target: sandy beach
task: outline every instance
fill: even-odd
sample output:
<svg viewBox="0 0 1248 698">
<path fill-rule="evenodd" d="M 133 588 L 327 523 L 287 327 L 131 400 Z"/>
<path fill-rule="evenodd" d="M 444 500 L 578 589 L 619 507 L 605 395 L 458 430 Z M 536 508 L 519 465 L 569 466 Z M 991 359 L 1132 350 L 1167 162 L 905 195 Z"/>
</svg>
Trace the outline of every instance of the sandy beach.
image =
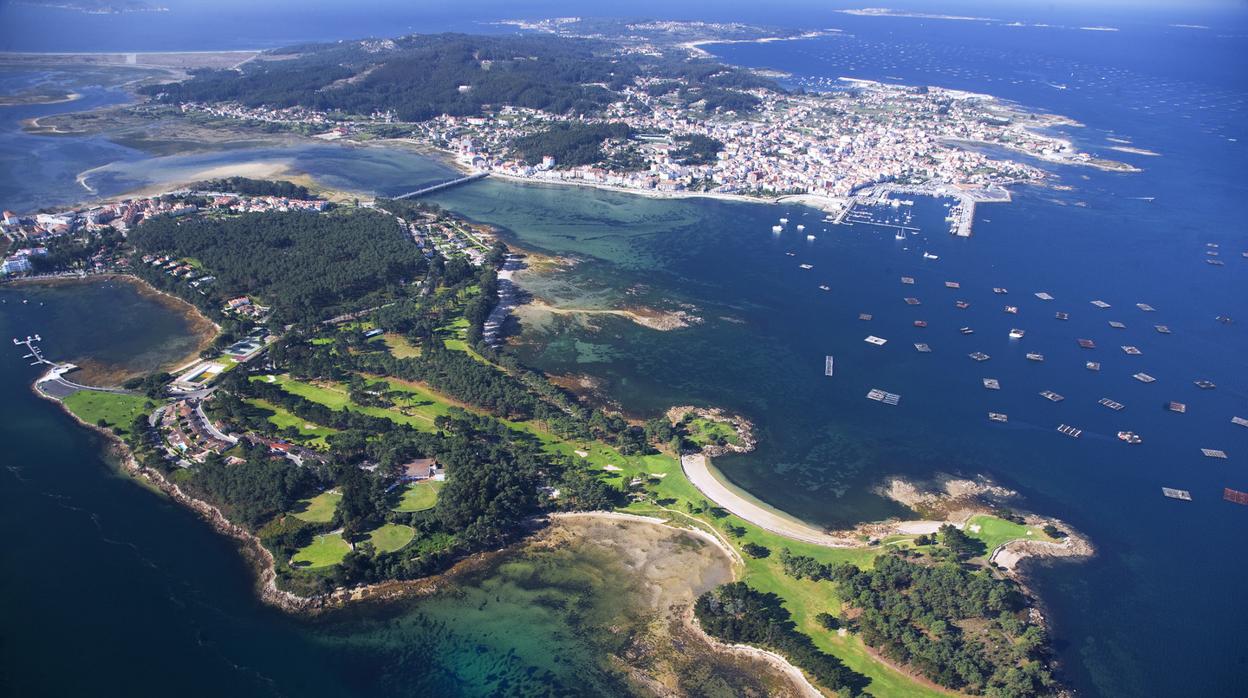
<svg viewBox="0 0 1248 698">
<path fill-rule="evenodd" d="M 681 456 L 682 469 L 694 486 L 712 501 L 735 515 L 766 530 L 798 540 L 830 547 L 856 547 L 858 542 L 832 535 L 749 499 L 735 492 L 713 475 L 708 457 L 698 454 Z"/>
</svg>

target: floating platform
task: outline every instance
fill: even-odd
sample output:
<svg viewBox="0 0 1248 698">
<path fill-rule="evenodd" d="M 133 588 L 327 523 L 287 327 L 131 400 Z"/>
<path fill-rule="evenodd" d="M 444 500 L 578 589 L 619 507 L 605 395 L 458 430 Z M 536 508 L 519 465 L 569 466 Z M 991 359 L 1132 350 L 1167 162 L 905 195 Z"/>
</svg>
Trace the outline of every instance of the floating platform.
<svg viewBox="0 0 1248 698">
<path fill-rule="evenodd" d="M 988 412 L 988 417 L 990 421 L 1002 423 L 1008 423 L 1008 415 L 1003 413 Z"/>
<path fill-rule="evenodd" d="M 1136 445 L 1142 443 L 1142 438 L 1133 432 L 1129 431 L 1117 431 L 1117 437 L 1121 440 L 1129 444 Z"/>
<path fill-rule="evenodd" d="M 1121 348 L 1125 354 L 1135 356 L 1142 355 L 1142 351 L 1136 347 L 1131 345 L 1123 345 L 1119 348 Z"/>
<path fill-rule="evenodd" d="M 1210 381 L 1206 380 L 1197 380 L 1193 382 L 1197 387 L 1203 390 L 1211 390 L 1216 388 L 1216 384 Z"/>
<path fill-rule="evenodd" d="M 988 361 L 991 358 L 988 354 L 981 352 L 975 352 L 967 355 L 972 359 L 978 362 Z"/>
<path fill-rule="evenodd" d="M 1229 316 L 1223 315 L 1219 315 L 1215 318 L 1219 323 L 1226 324 L 1233 324 L 1233 319 Z"/>
<path fill-rule="evenodd" d="M 901 276 L 901 283 L 907 285 L 914 285 L 916 280 L 912 277 L 906 276 Z"/>
<path fill-rule="evenodd" d="M 1082 430 L 1072 426 L 1064 424 L 1062 424 L 1057 427 L 1058 432 L 1073 438 L 1078 438 L 1082 435 Z"/>
<path fill-rule="evenodd" d="M 1109 321 L 1108 324 L 1111 328 L 1120 329 L 1125 329 L 1126 325 L 1119 321 Z"/>
<path fill-rule="evenodd" d="M 1210 458 L 1223 459 L 1229 458 L 1226 452 L 1218 449 L 1200 448 L 1203 455 Z"/>
<path fill-rule="evenodd" d="M 1011 329 L 1008 334 L 1010 339 L 1021 339 L 1025 335 L 1025 331 L 1021 329 Z"/>
<path fill-rule="evenodd" d="M 1004 312 L 1008 314 L 1018 314 L 1019 310 L 1017 306 L 1012 306 L 1008 305 L 1004 307 Z"/>
<path fill-rule="evenodd" d="M 807 263 L 803 263 L 799 265 L 799 268 L 806 270 L 812 269 L 813 265 Z"/>
<path fill-rule="evenodd" d="M 1040 353 L 1036 352 L 1030 352 L 1025 355 L 1028 360 L 1038 362 L 1044 362 L 1044 355 Z"/>
<path fill-rule="evenodd" d="M 1170 498 L 1185 501 L 1193 501 L 1189 491 L 1165 487 L 1163 487 L 1162 490 L 1164 496 Z"/>
<path fill-rule="evenodd" d="M 1228 488 L 1224 488 L 1223 496 L 1224 500 L 1241 505 L 1248 505 L 1248 493 Z"/>
<path fill-rule="evenodd" d="M 1158 333 L 1165 334 L 1173 334 L 1169 327 L 1165 325 L 1154 325 L 1155 329 Z"/>
<path fill-rule="evenodd" d="M 1112 307 L 1109 303 L 1099 300 L 1095 300 L 1090 303 L 1098 308 L 1105 309 Z"/>
<path fill-rule="evenodd" d="M 927 322 L 923 320 L 916 320 L 913 322 L 913 326 L 919 328 L 924 328 L 928 326 Z"/>
<path fill-rule="evenodd" d="M 857 318 L 862 321 L 869 321 L 873 319 L 873 315 L 868 313 L 860 313 Z"/>
<path fill-rule="evenodd" d="M 1132 375 L 1137 380 L 1144 383 L 1151 383 L 1156 381 L 1156 378 L 1144 372 L 1140 372 Z"/>
<path fill-rule="evenodd" d="M 919 299 L 912 297 L 907 297 L 903 299 L 907 305 L 916 306 L 921 304 L 921 301 Z"/>
<path fill-rule="evenodd" d="M 1045 390 L 1038 393 L 1043 397 L 1053 402 L 1059 402 L 1065 399 L 1063 396 L 1053 391 L 1049 390 Z"/>
<path fill-rule="evenodd" d="M 1079 346 L 1085 349 L 1095 349 L 1096 345 L 1094 341 L 1089 339 L 1082 338 L 1078 338 L 1077 342 Z"/>
<path fill-rule="evenodd" d="M 1248 427 L 1248 419 L 1236 416 L 1231 417 L 1231 423 L 1245 427 Z"/>
<path fill-rule="evenodd" d="M 1115 401 L 1109 398 L 1103 398 L 1098 401 L 1098 403 L 1110 409 L 1117 411 L 1121 411 L 1125 406 L 1121 403 Z"/>
<path fill-rule="evenodd" d="M 965 309 L 969 307 L 969 303 L 964 300 L 958 300 L 955 302 L 955 306 L 959 309 Z"/>
<path fill-rule="evenodd" d="M 825 375 L 830 377 L 834 375 L 834 357 L 830 355 L 825 356 Z"/>
<path fill-rule="evenodd" d="M 1156 310 L 1152 306 L 1146 303 L 1135 303 L 1136 307 L 1142 311 L 1147 312 L 1153 312 Z"/>
<path fill-rule="evenodd" d="M 993 290 L 994 294 L 1003 295 L 1008 293 L 1008 289 L 1001 287 L 994 287 Z"/>
<path fill-rule="evenodd" d="M 866 397 L 871 400 L 894 406 L 898 405 L 901 398 L 900 395 L 887 392 L 877 388 L 873 388 L 868 393 Z"/>
<path fill-rule="evenodd" d="M 994 378 L 982 378 L 983 385 L 986 389 L 993 390 L 1000 390 L 1000 385 L 999 380 Z"/>
<path fill-rule="evenodd" d="M 886 344 L 888 340 L 873 335 L 869 335 L 863 340 L 867 343 L 877 346 L 882 346 Z"/>
<path fill-rule="evenodd" d="M 1056 319 L 1064 321 L 1069 319 L 1069 313 L 1059 311 L 1054 314 Z"/>
<path fill-rule="evenodd" d="M 915 343 L 914 346 L 917 351 L 921 353 L 929 353 L 932 351 L 929 345 L 925 343 Z"/>
<path fill-rule="evenodd" d="M 969 335 L 974 333 L 973 329 L 969 327 L 963 327 L 959 329 L 961 334 L 965 335 Z"/>
<path fill-rule="evenodd" d="M 960 289 L 960 283 L 952 281 L 947 281 L 943 283 L 946 288 L 955 289 Z"/>
<path fill-rule="evenodd" d="M 1185 403 L 1174 401 L 1172 401 L 1167 404 L 1167 409 L 1170 411 L 1181 414 L 1186 412 L 1187 407 Z"/>
<path fill-rule="evenodd" d="M 830 291 L 830 287 L 825 284 L 821 284 L 817 287 L 821 290 L 826 291 Z"/>
<path fill-rule="evenodd" d="M 1034 294 L 1036 298 L 1046 301 L 1050 301 L 1055 298 L 1047 292 L 1038 292 Z"/>
<path fill-rule="evenodd" d="M 1217 266 L 1223 266 L 1226 264 L 1222 260 L 1214 259 L 1205 259 L 1205 262 L 1210 265 Z"/>
<path fill-rule="evenodd" d="M 1085 363 L 1085 368 L 1091 371 L 1100 371 L 1101 365 L 1099 362 L 1090 361 Z"/>
</svg>

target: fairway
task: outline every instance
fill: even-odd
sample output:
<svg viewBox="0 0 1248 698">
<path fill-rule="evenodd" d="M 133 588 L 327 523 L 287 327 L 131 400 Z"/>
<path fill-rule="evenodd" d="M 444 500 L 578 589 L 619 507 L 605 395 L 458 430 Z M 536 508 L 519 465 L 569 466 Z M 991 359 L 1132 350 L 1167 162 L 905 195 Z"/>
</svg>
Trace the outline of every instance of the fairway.
<svg viewBox="0 0 1248 698">
<path fill-rule="evenodd" d="M 440 481 L 426 480 L 422 482 L 411 484 L 406 488 L 398 505 L 394 507 L 394 511 L 407 513 L 427 510 L 435 507 L 438 492 L 444 483 Z"/>
<path fill-rule="evenodd" d="M 143 395 L 124 394 L 84 390 L 80 390 L 63 399 L 63 403 L 66 408 L 85 422 L 96 426 L 101 419 L 110 427 L 118 427 L 128 429 L 134 418 L 146 411 L 145 405 L 150 401 Z"/>
<path fill-rule="evenodd" d="M 301 500 L 298 504 L 307 506 L 301 511 L 297 511 L 292 514 L 300 520 L 311 523 L 327 523 L 331 521 L 342 498 L 341 493 L 332 490 L 321 493 L 311 499 Z"/>
<path fill-rule="evenodd" d="M 1040 529 L 1012 522 L 996 517 L 983 515 L 973 517 L 968 520 L 966 529 L 967 535 L 982 541 L 986 547 L 986 554 L 990 555 L 998 547 L 1008 541 L 1018 539 L 1025 539 L 1045 541 L 1052 541 Z"/>
<path fill-rule="evenodd" d="M 300 550 L 290 559 L 293 566 L 305 568 L 319 568 L 331 566 L 340 563 L 350 550 L 350 546 L 343 539 L 340 531 L 328 534 L 318 535 L 311 544 Z"/>
<path fill-rule="evenodd" d="M 394 552 L 406 546 L 413 538 L 415 534 L 415 530 L 409 526 L 397 524 L 386 524 L 368 533 L 369 541 L 374 547 L 377 552 Z"/>
<path fill-rule="evenodd" d="M 279 406 L 258 398 L 252 398 L 245 401 L 250 404 L 274 412 L 267 420 L 278 429 L 294 428 L 307 443 L 324 447 L 328 447 L 324 437 L 337 433 L 336 429 L 310 423 Z"/>
</svg>

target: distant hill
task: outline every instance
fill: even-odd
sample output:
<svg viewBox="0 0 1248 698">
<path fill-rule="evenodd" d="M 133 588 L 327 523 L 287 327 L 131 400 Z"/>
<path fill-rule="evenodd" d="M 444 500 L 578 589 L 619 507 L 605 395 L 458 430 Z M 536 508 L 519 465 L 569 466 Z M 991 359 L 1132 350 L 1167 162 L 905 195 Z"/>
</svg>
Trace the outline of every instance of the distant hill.
<svg viewBox="0 0 1248 698">
<path fill-rule="evenodd" d="M 619 97 L 616 93 L 641 74 L 694 84 L 693 99 L 703 81 L 721 99 L 738 107 L 750 105 L 748 99 L 724 99 L 731 93 L 723 89 L 775 85 L 745 70 L 728 67 L 673 51 L 658 56 L 618 51 L 614 44 L 600 40 L 527 35 L 491 36 L 436 34 L 389 39 L 295 46 L 272 51 L 236 70 L 206 70 L 181 83 L 145 87 L 142 91 L 165 101 L 237 102 L 250 107 L 301 107 L 354 114 L 393 112 L 400 121 L 421 121 L 443 114 L 466 116 L 479 115 L 485 106 L 511 105 L 556 113 L 592 114 Z"/>
</svg>

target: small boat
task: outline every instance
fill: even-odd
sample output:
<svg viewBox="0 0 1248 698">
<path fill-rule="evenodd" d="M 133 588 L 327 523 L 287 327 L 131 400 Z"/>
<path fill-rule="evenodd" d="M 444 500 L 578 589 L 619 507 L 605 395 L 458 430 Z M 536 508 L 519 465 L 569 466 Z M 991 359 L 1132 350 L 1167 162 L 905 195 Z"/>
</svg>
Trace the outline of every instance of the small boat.
<svg viewBox="0 0 1248 698">
<path fill-rule="evenodd" d="M 969 303 L 964 300 L 958 300 L 955 302 L 955 306 L 959 309 L 965 309 L 969 307 Z"/>
<path fill-rule="evenodd" d="M 969 327 L 962 327 L 959 331 L 965 335 L 969 335 L 974 333 L 973 329 Z"/>
<path fill-rule="evenodd" d="M 928 323 L 924 320 L 915 320 L 913 323 L 914 327 L 920 328 L 924 328 L 928 326 Z"/>
<path fill-rule="evenodd" d="M 782 226 L 778 225 L 773 225 L 771 229 L 773 233 L 779 233 L 783 230 Z"/>
<path fill-rule="evenodd" d="M 1028 360 L 1039 362 L 1043 362 L 1044 358 L 1043 354 L 1036 352 L 1030 352 L 1025 355 Z"/>
<path fill-rule="evenodd" d="M 786 225 L 789 221 L 789 219 L 783 217 L 779 219 L 780 224 L 782 225 Z"/>
<path fill-rule="evenodd" d="M 806 238 L 808 241 L 812 241 L 816 239 L 816 236 L 812 234 L 808 234 L 807 233 Z"/>
<path fill-rule="evenodd" d="M 926 259 L 935 260 L 939 258 L 938 255 L 933 254 L 929 252 L 924 252 L 922 256 Z"/>
<path fill-rule="evenodd" d="M 1004 423 L 1008 423 L 1008 415 L 1001 413 L 989 412 L 988 417 L 991 421 L 995 422 Z"/>
<path fill-rule="evenodd" d="M 806 270 L 813 269 L 813 265 L 807 263 L 803 263 L 798 266 L 802 269 Z"/>
<path fill-rule="evenodd" d="M 915 281 L 913 277 L 905 276 L 901 276 L 901 284 L 914 285 Z"/>
<path fill-rule="evenodd" d="M 1117 431 L 1117 437 L 1121 440 L 1129 444 L 1137 444 L 1142 443 L 1142 438 L 1131 431 Z"/>
<path fill-rule="evenodd" d="M 1020 329 L 1011 329 L 1009 333 L 1009 339 L 1021 339 L 1025 335 L 1025 331 Z"/>
<path fill-rule="evenodd" d="M 1223 315 L 1219 315 L 1215 318 L 1219 323 L 1226 324 L 1231 324 L 1234 320 L 1229 316 Z"/>
<path fill-rule="evenodd" d="M 1211 390 L 1217 387 L 1213 382 L 1206 380 L 1197 380 L 1193 382 L 1197 387 L 1203 390 Z"/>
<path fill-rule="evenodd" d="M 1003 295 L 1008 293 L 1007 289 L 1000 287 L 994 287 L 993 290 L 994 294 Z"/>
<path fill-rule="evenodd" d="M 1093 371 L 1100 371 L 1101 365 L 1099 362 L 1088 361 L 1090 362 L 1086 362 L 1085 366 L 1088 370 Z"/>
<path fill-rule="evenodd" d="M 1065 399 L 1063 396 L 1053 391 L 1045 390 L 1038 393 L 1043 397 L 1053 402 L 1059 402 Z"/>
<path fill-rule="evenodd" d="M 894 236 L 896 240 L 906 240 L 906 235 L 904 231 L 898 230 Z"/>
<path fill-rule="evenodd" d="M 981 352 L 975 352 L 967 355 L 972 359 L 978 362 L 989 360 L 991 358 L 988 354 Z"/>
<path fill-rule="evenodd" d="M 1010 306 L 1008 305 L 1004 307 L 1004 312 L 1010 314 L 1018 314 L 1019 311 L 1017 306 Z"/>
<path fill-rule="evenodd" d="M 1061 311 L 1055 313 L 1055 318 L 1059 320 L 1063 320 L 1064 321 L 1069 319 L 1069 314 L 1065 312 L 1059 312 Z"/>
<path fill-rule="evenodd" d="M 786 257 L 787 256 L 793 257 L 795 256 L 795 252 L 789 251 L 785 252 Z"/>
<path fill-rule="evenodd" d="M 803 231 L 805 230 L 805 226 L 799 223 L 796 227 L 797 231 Z"/>
<path fill-rule="evenodd" d="M 1165 334 L 1173 334 L 1169 327 L 1165 325 L 1155 325 L 1155 329 L 1158 333 Z"/>
<path fill-rule="evenodd" d="M 821 290 L 825 291 L 829 291 L 830 287 L 826 284 L 822 284 L 817 287 Z"/>
<path fill-rule="evenodd" d="M 983 385 L 986 389 L 993 390 L 1000 390 L 1000 384 L 998 379 L 992 378 L 983 378 Z"/>
</svg>

